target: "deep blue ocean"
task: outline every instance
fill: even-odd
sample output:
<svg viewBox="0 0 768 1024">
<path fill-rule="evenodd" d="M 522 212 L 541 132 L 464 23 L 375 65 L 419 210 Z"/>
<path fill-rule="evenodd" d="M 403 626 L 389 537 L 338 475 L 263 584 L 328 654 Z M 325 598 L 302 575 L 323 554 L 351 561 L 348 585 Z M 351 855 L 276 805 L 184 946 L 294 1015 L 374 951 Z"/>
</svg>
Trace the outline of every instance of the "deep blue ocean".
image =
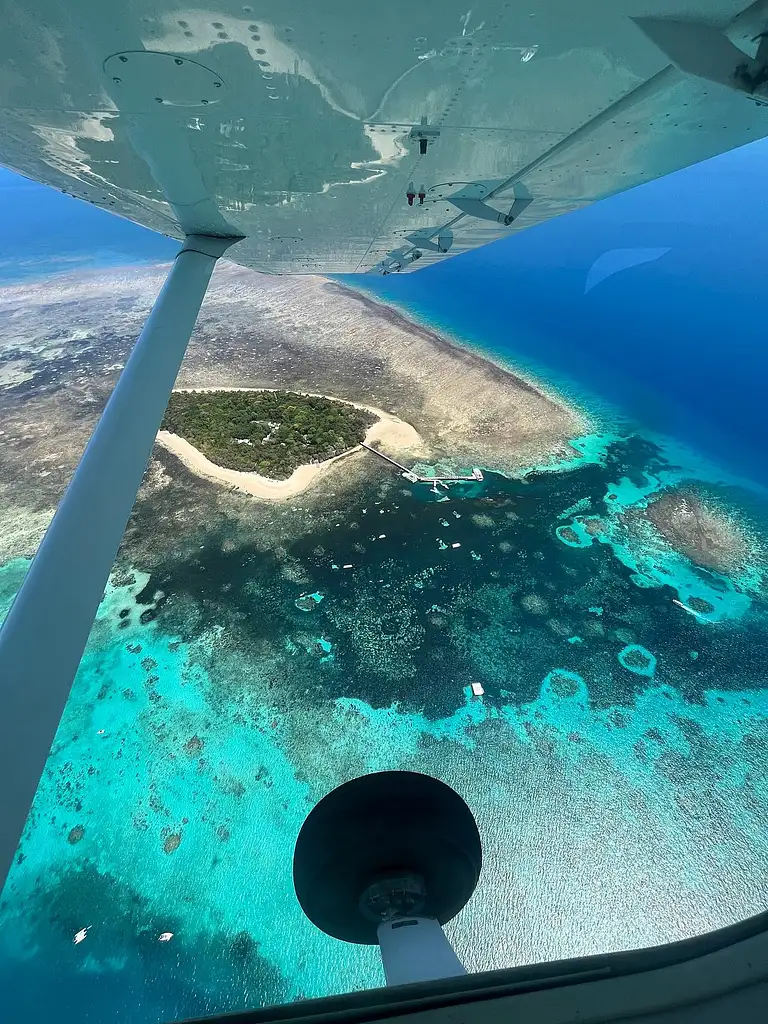
<svg viewBox="0 0 768 1024">
<path fill-rule="evenodd" d="M 143 228 L 123 218 L 109 214 L 83 201 L 62 195 L 53 189 L 0 168 L 0 284 L 44 277 L 50 274 L 156 262 L 171 259 L 179 247 L 177 242 Z"/>
<path fill-rule="evenodd" d="M 765 198 L 731 192 L 718 198 L 712 160 L 663 182 L 652 184 L 424 271 L 385 278 L 366 276 L 361 282 L 366 291 L 408 308 L 418 316 L 512 363 L 522 358 L 546 378 L 564 378 L 562 383 L 605 403 L 645 429 L 674 436 L 715 461 L 764 485 L 768 483 L 766 392 L 768 385 L 768 352 L 764 332 L 768 238 L 754 228 L 761 214 L 768 218 Z M 660 259 L 616 273 L 585 293 L 591 266 L 606 254 L 647 247 L 669 248 Z M 663 205 L 667 219 L 654 220 L 654 213 Z M 739 153 L 722 159 L 739 165 Z"/>
</svg>

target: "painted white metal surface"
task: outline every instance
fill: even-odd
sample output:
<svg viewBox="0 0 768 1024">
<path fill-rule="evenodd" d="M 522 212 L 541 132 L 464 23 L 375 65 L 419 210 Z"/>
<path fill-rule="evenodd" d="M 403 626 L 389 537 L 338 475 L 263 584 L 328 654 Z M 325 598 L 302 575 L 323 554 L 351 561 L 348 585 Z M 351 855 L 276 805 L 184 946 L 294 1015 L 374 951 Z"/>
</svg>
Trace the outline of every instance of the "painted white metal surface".
<svg viewBox="0 0 768 1024">
<path fill-rule="evenodd" d="M 456 954 L 436 919 L 419 916 L 382 922 L 377 929 L 377 934 L 387 985 L 394 986 L 454 977 L 466 974 L 466 970 Z"/>
<path fill-rule="evenodd" d="M 199 5 L 177 0 L 0 0 L 0 163 L 174 237 L 194 233 L 245 235 L 230 257 L 247 266 L 272 272 L 367 271 L 398 249 L 414 250 L 406 236 L 452 231 L 450 252 L 424 247 L 418 261 L 404 260 L 406 269 L 424 266 L 767 134 L 768 112 L 734 89 L 679 71 L 634 19 L 695 20 L 725 30 L 737 47 L 755 55 L 757 34 L 768 27 L 768 8 L 762 0 L 744 12 L 745 0 L 387 0 L 251 0 L 209 0 Z M 446 201 L 455 191 L 488 179 L 502 184 L 490 205 L 507 214 L 522 185 L 533 201 L 511 225 L 472 216 Z M 441 133 L 423 156 L 413 130 L 424 118 Z M 408 182 L 426 190 L 425 201 L 407 205 Z"/>
<path fill-rule="evenodd" d="M 0 631 L 0 890 L 11 864 L 31 804 L 149 457 L 216 260 L 227 248 L 231 240 L 191 236 L 179 254 L 95 430 Z"/>
</svg>

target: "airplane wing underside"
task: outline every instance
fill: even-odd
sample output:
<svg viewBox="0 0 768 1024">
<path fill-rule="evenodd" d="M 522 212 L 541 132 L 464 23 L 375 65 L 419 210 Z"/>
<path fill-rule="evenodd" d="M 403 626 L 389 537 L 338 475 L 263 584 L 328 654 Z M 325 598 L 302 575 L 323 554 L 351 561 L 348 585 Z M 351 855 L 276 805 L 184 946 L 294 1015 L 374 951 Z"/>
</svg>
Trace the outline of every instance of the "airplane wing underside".
<svg viewBox="0 0 768 1024">
<path fill-rule="evenodd" d="M 416 0 L 251 0 L 250 4 L 213 0 L 200 6 L 167 0 L 67 0 L 0 0 L 0 161 L 23 174 L 173 237 L 194 233 L 244 236 L 227 257 L 255 269 L 276 273 L 404 271 L 428 265 L 768 134 L 759 36 L 768 26 L 768 3 L 745 7 L 744 0 Z"/>
</svg>

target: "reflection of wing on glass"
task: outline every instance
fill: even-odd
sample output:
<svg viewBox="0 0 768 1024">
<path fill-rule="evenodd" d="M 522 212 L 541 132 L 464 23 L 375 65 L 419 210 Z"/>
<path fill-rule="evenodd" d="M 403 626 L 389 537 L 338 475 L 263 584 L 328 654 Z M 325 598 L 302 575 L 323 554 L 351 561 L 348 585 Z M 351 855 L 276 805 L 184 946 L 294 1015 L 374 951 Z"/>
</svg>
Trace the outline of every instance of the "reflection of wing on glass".
<svg viewBox="0 0 768 1024">
<path fill-rule="evenodd" d="M 592 265 L 588 273 L 584 290 L 586 294 L 603 281 L 616 274 L 635 266 L 655 261 L 670 251 L 668 246 L 658 248 L 638 248 L 616 249 L 603 253 Z"/>
</svg>

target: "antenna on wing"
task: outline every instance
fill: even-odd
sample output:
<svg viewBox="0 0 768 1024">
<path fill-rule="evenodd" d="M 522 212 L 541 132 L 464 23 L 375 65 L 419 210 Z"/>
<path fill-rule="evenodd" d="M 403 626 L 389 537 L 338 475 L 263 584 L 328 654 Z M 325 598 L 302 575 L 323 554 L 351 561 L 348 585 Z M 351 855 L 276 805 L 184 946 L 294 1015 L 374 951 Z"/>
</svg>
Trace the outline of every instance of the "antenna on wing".
<svg viewBox="0 0 768 1024">
<path fill-rule="evenodd" d="M 438 139 L 440 135 L 440 129 L 434 126 L 429 126 L 427 116 L 422 116 L 419 125 L 412 128 L 409 134 L 409 138 L 413 141 L 418 141 L 420 154 L 423 155 L 427 154 L 428 145 Z"/>
</svg>

